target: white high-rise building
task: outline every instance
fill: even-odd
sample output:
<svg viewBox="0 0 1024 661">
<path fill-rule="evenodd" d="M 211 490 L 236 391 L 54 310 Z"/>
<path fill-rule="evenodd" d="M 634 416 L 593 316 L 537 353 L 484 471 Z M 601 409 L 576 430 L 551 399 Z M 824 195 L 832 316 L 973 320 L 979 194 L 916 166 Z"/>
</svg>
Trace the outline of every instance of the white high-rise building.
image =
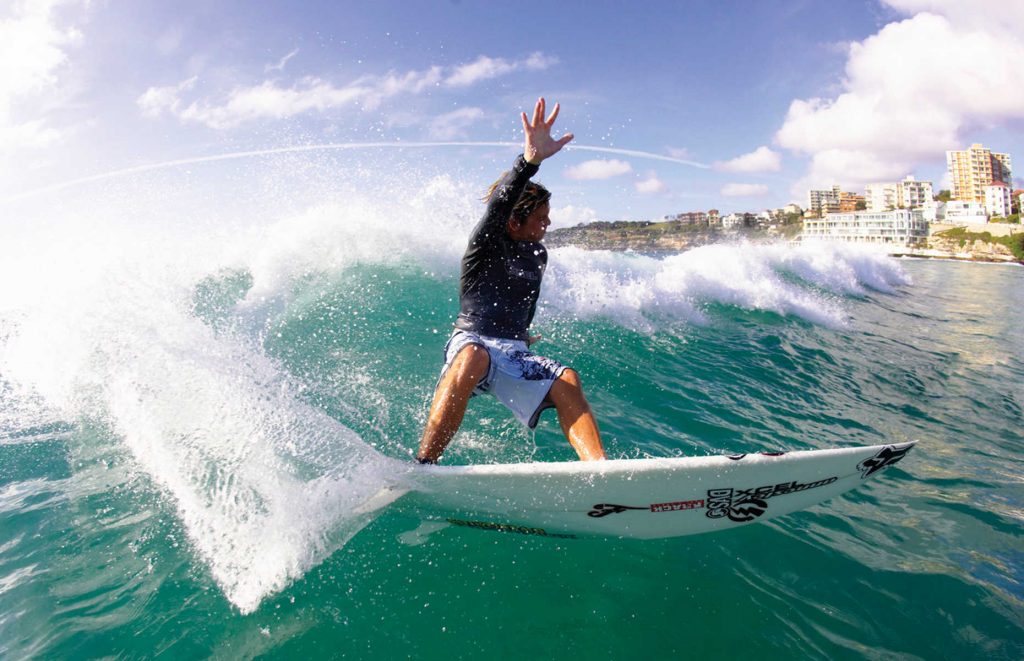
<svg viewBox="0 0 1024 661">
<path fill-rule="evenodd" d="M 990 216 L 1006 217 L 1011 214 L 1012 205 L 1012 201 L 1010 188 L 1001 182 L 997 182 L 992 185 L 985 187 L 985 211 Z"/>
<path fill-rule="evenodd" d="M 932 183 L 927 181 L 918 181 L 912 176 L 907 176 L 905 179 L 897 184 L 897 206 L 903 208 L 911 209 L 920 208 L 925 206 L 933 201 L 933 190 Z"/>
<path fill-rule="evenodd" d="M 841 190 L 839 185 L 833 185 L 832 190 L 808 190 L 808 210 L 822 217 L 825 213 L 839 211 Z"/>
<path fill-rule="evenodd" d="M 894 183 L 889 182 L 869 184 L 865 187 L 867 210 L 877 212 L 903 208 L 910 209 L 921 208 L 933 202 L 933 188 L 931 182 L 918 181 L 912 176 L 907 176 L 904 180 Z"/>
<path fill-rule="evenodd" d="M 898 205 L 898 195 L 897 184 L 893 183 L 874 183 L 868 184 L 865 188 L 865 194 L 866 210 L 873 212 L 883 212 L 896 209 Z"/>
</svg>

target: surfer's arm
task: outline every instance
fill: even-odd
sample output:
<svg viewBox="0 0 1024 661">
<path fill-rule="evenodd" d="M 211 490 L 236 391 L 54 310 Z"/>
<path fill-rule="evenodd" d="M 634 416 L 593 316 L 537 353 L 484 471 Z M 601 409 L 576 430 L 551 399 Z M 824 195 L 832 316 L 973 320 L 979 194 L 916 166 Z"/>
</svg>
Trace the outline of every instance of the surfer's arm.
<svg viewBox="0 0 1024 661">
<path fill-rule="evenodd" d="M 538 166 L 527 162 L 522 154 L 515 158 L 512 169 L 504 173 L 495 185 L 488 199 L 486 210 L 483 217 L 471 234 L 470 244 L 478 243 L 489 235 L 502 236 L 506 231 L 505 226 L 528 181 L 539 170 Z"/>
<path fill-rule="evenodd" d="M 536 173 L 541 162 L 557 153 L 575 137 L 569 132 L 557 140 L 551 137 L 551 129 L 559 113 L 560 107 L 557 103 L 549 116 L 545 119 L 546 104 L 544 98 L 539 98 L 535 105 L 532 119 L 528 119 L 526 113 L 521 113 L 524 136 L 524 153 L 516 158 L 512 169 L 504 174 L 494 186 L 488 198 L 487 208 L 483 218 L 471 234 L 471 246 L 495 232 L 501 234 L 505 233 L 505 226 L 529 179 Z"/>
</svg>

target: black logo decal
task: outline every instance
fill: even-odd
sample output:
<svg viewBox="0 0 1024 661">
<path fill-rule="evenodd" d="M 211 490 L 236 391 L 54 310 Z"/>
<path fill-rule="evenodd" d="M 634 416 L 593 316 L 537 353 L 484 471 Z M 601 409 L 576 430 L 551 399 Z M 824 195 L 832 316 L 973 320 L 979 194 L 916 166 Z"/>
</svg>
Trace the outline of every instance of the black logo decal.
<svg viewBox="0 0 1024 661">
<path fill-rule="evenodd" d="M 890 445 L 885 447 L 874 456 L 859 463 L 856 469 L 862 472 L 862 479 L 866 478 L 888 466 L 896 463 L 902 459 L 909 451 L 914 446 L 908 445 L 899 447 Z"/>
<path fill-rule="evenodd" d="M 588 512 L 588 516 L 596 518 L 600 518 L 610 514 L 619 513 L 629 510 L 648 510 L 650 507 L 639 507 L 629 506 L 607 503 L 600 503 L 592 506 L 592 510 Z"/>
<path fill-rule="evenodd" d="M 768 504 L 766 501 L 754 498 L 745 500 L 735 504 L 729 508 L 727 515 L 729 519 L 735 522 L 746 522 L 754 519 L 760 516 L 767 510 Z"/>
<path fill-rule="evenodd" d="M 735 522 L 747 522 L 759 517 L 768 509 L 767 500 L 776 496 L 784 495 L 828 485 L 839 479 L 835 476 L 810 483 L 801 483 L 794 481 L 750 489 L 719 488 L 707 490 L 707 509 L 706 516 L 710 518 L 719 518 L 726 517 Z"/>
</svg>

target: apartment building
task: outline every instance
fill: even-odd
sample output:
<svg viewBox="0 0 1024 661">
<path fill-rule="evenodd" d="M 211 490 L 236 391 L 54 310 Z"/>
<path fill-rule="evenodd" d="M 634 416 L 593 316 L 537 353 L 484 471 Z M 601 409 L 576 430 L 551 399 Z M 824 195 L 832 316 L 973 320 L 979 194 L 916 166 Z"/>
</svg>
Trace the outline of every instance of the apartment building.
<svg viewBox="0 0 1024 661">
<path fill-rule="evenodd" d="M 907 176 L 905 179 L 897 183 L 897 208 L 914 209 L 926 206 L 933 202 L 933 189 L 932 182 L 928 181 L 918 181 L 912 176 Z"/>
<path fill-rule="evenodd" d="M 807 210 L 813 215 L 820 217 L 827 213 L 839 211 L 841 190 L 839 185 L 833 185 L 830 190 L 808 190 L 808 206 Z"/>
<path fill-rule="evenodd" d="M 899 246 L 918 246 L 927 244 L 928 224 L 920 210 L 898 209 L 890 211 L 878 212 L 868 211 L 848 213 L 831 213 L 820 219 L 809 219 L 804 221 L 802 240 L 834 240 L 859 243 L 872 243 Z"/>
<path fill-rule="evenodd" d="M 872 212 L 884 212 L 898 208 L 898 192 L 896 183 L 872 183 L 865 186 L 866 210 Z"/>
<path fill-rule="evenodd" d="M 840 192 L 839 203 L 839 212 L 851 212 L 859 210 L 858 205 L 866 203 L 865 196 L 847 192 Z"/>
<path fill-rule="evenodd" d="M 924 181 L 918 181 L 912 176 L 907 176 L 903 181 L 892 183 L 879 183 L 869 184 L 865 187 L 866 207 L 868 211 L 879 212 L 902 208 L 911 209 L 920 208 L 930 205 L 933 201 L 933 191 L 932 182 Z"/>
<path fill-rule="evenodd" d="M 985 203 L 985 188 L 998 181 L 1012 188 L 1012 172 L 1010 154 L 992 152 L 976 142 L 966 151 L 946 151 L 948 172 L 952 187 L 952 197 L 958 200 L 968 200 Z"/>
<path fill-rule="evenodd" d="M 973 200 L 951 200 L 946 204 L 945 215 L 945 222 L 958 225 L 970 225 L 985 224 L 989 221 L 986 213 L 984 203 Z"/>
<path fill-rule="evenodd" d="M 991 185 L 985 187 L 985 211 L 990 216 L 1006 217 L 1012 213 L 1012 202 L 1011 189 L 1004 182 L 995 182 Z"/>
<path fill-rule="evenodd" d="M 682 224 L 689 225 L 708 225 L 708 214 L 703 211 L 692 211 L 678 214 L 675 219 Z"/>
</svg>

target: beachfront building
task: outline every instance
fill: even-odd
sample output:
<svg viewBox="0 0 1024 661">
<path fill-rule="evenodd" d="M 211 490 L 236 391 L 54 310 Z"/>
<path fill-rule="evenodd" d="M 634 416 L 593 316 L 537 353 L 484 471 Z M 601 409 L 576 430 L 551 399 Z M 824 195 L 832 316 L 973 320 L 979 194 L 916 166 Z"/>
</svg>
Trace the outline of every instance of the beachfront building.
<svg viewBox="0 0 1024 661">
<path fill-rule="evenodd" d="M 856 193 L 844 192 L 840 192 L 839 203 L 839 212 L 849 212 L 861 210 L 863 209 L 866 202 L 865 196 L 854 194 Z"/>
<path fill-rule="evenodd" d="M 926 181 L 918 181 L 912 176 L 907 176 L 904 180 L 897 182 L 892 182 L 868 184 L 865 188 L 867 210 L 877 212 L 903 208 L 908 209 L 922 208 L 933 201 L 933 191 L 932 182 Z"/>
<path fill-rule="evenodd" d="M 735 212 L 721 217 L 721 221 L 723 229 L 730 229 L 743 226 L 743 215 Z"/>
<path fill-rule="evenodd" d="M 687 225 L 708 225 L 708 214 L 703 211 L 682 212 L 676 216 L 676 220 L 682 224 Z"/>
<path fill-rule="evenodd" d="M 931 200 L 920 208 L 924 219 L 930 223 L 944 222 L 946 214 L 946 203 L 941 201 Z"/>
<path fill-rule="evenodd" d="M 928 181 L 918 181 L 912 176 L 907 176 L 905 179 L 897 184 L 897 207 L 900 208 L 912 209 L 921 208 L 933 201 L 933 189 L 932 182 Z"/>
<path fill-rule="evenodd" d="M 870 211 L 828 214 L 825 218 L 805 220 L 802 236 L 802 240 L 834 240 L 859 243 L 872 243 L 906 247 L 925 245 L 928 237 L 928 224 L 920 210 L 897 210 L 876 212 Z"/>
<path fill-rule="evenodd" d="M 945 222 L 950 224 L 959 225 L 971 225 L 986 224 L 988 220 L 984 204 L 973 200 L 950 200 L 946 205 Z"/>
<path fill-rule="evenodd" d="M 897 184 L 893 183 L 872 183 L 865 186 L 866 210 L 873 212 L 882 212 L 892 210 L 897 208 L 897 201 L 898 197 Z"/>
<path fill-rule="evenodd" d="M 952 198 L 958 200 L 968 200 L 985 203 L 985 188 L 998 181 L 1012 187 L 1012 171 L 1010 154 L 994 153 L 979 144 L 973 144 L 967 151 L 946 151 L 948 172 L 952 187 Z"/>
<path fill-rule="evenodd" d="M 839 185 L 833 185 L 830 190 L 808 190 L 808 207 L 804 216 L 819 217 L 831 212 L 838 212 L 840 207 L 840 197 L 841 191 Z"/>
<path fill-rule="evenodd" d="M 1004 182 L 996 182 L 985 188 L 985 211 L 991 217 L 1006 217 L 1012 213 L 1012 199 L 1010 189 Z"/>
<path fill-rule="evenodd" d="M 803 215 L 803 210 L 797 204 L 793 203 L 789 203 L 782 208 L 783 214 L 792 214 Z"/>
</svg>

